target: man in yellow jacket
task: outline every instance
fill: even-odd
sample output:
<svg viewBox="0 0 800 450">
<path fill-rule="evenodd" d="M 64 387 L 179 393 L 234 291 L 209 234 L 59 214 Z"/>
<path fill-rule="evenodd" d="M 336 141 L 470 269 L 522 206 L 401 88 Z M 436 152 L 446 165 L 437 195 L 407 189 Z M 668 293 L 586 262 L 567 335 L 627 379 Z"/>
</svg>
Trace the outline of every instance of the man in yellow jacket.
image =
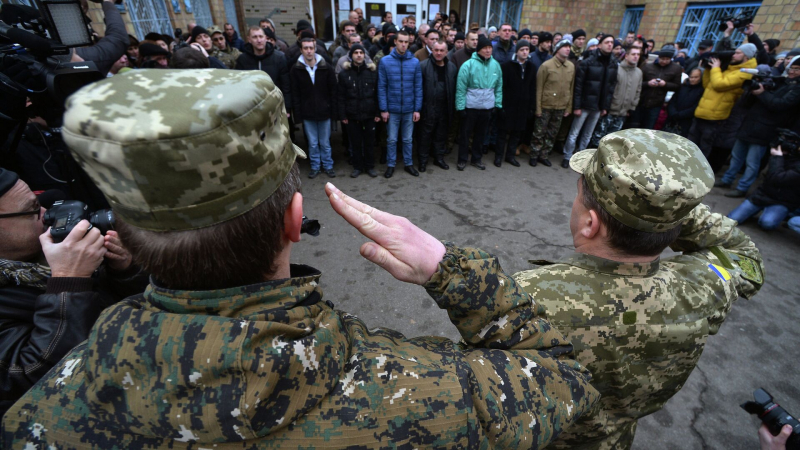
<svg viewBox="0 0 800 450">
<path fill-rule="evenodd" d="M 743 92 L 742 86 L 745 81 L 753 78 L 751 74 L 744 73 L 739 70 L 745 68 L 752 69 L 757 67 L 755 56 L 757 49 L 754 44 L 746 43 L 736 49 L 727 70 L 722 71 L 720 60 L 716 58 L 710 58 L 703 76 L 704 93 L 695 112 L 695 117 L 690 130 L 688 138 L 698 146 L 706 157 L 710 154 L 719 125 L 728 117 L 735 103 Z"/>
</svg>

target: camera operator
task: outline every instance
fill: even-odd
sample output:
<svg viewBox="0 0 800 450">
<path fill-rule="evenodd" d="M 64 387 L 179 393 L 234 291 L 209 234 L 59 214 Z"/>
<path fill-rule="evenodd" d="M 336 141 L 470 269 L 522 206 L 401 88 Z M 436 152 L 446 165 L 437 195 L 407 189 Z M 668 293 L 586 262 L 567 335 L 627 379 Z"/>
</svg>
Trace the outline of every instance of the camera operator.
<svg viewBox="0 0 800 450">
<path fill-rule="evenodd" d="M 126 296 L 143 291 L 146 281 L 131 264 L 131 254 L 123 247 L 115 231 L 109 231 L 105 237 L 96 228 L 89 230 L 89 221 L 79 222 L 63 242 L 55 243 L 42 221 L 45 210 L 39 204 L 36 196 L 14 172 L 0 168 L 0 416 L 70 350 L 88 337 L 89 330 L 103 309 Z M 93 275 L 105 258 L 106 266 Z"/>
<path fill-rule="evenodd" d="M 756 180 L 764 156 L 770 143 L 774 138 L 779 128 L 789 127 L 800 116 L 800 58 L 795 58 L 788 67 L 786 81 L 767 91 L 763 83 L 753 82 L 754 84 L 748 87 L 741 102 L 746 109 L 745 117 L 736 135 L 736 141 L 733 147 L 730 165 L 720 181 L 715 183 L 716 187 L 729 188 L 745 163 L 746 169 L 736 188 L 726 193 L 725 196 L 737 198 L 745 196 L 749 188 Z"/>
<path fill-rule="evenodd" d="M 763 210 L 758 222 L 759 226 L 765 230 L 773 230 L 779 226 L 790 212 L 800 208 L 800 156 L 797 149 L 787 153 L 780 147 L 772 148 L 769 163 L 769 168 L 763 182 L 749 198 L 745 200 L 735 209 L 729 213 L 728 217 L 741 223 Z"/>
<path fill-rule="evenodd" d="M 736 49 L 727 68 L 722 70 L 722 63 L 719 58 L 712 57 L 708 61 L 708 65 L 703 75 L 703 85 L 705 89 L 702 97 L 695 112 L 695 116 L 688 136 L 690 140 L 699 146 L 704 155 L 708 158 L 714 144 L 718 129 L 724 120 L 728 118 L 733 107 L 743 91 L 742 86 L 745 81 L 751 79 L 752 75 L 739 71 L 743 68 L 756 68 L 756 62 L 754 58 L 757 50 L 754 44 L 748 43 L 740 46 Z M 720 45 L 724 47 L 729 41 L 727 36 Z"/>
<path fill-rule="evenodd" d="M 70 57 L 71 62 L 92 61 L 100 72 L 105 76 L 113 65 L 122 55 L 126 53 L 131 43 L 122 18 L 119 11 L 114 4 L 114 0 L 102 0 L 102 7 L 106 29 L 104 37 L 95 44 L 91 46 L 72 49 Z M 88 0 L 83 0 L 81 4 L 84 14 L 88 12 Z"/>
</svg>

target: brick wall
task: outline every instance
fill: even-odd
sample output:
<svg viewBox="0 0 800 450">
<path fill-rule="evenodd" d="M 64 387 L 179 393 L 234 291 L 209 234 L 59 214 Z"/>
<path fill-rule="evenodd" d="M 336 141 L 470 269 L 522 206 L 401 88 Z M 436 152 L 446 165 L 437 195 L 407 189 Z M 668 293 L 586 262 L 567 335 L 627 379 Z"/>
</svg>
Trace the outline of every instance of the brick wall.
<svg viewBox="0 0 800 450">
<path fill-rule="evenodd" d="M 585 29 L 589 38 L 602 31 L 617 35 L 621 25 L 626 5 L 646 5 L 638 32 L 648 38 L 654 39 L 659 48 L 664 42 L 675 41 L 688 2 L 675 0 L 662 0 L 645 2 L 634 0 L 525 0 L 519 27 L 534 30 L 558 31 L 565 33 L 581 28 Z M 782 41 L 780 49 L 785 50 L 800 46 L 800 2 L 796 0 L 764 0 L 754 21 L 757 32 L 762 39 L 776 38 Z M 701 3 L 712 0 L 692 1 L 692 4 Z"/>
</svg>

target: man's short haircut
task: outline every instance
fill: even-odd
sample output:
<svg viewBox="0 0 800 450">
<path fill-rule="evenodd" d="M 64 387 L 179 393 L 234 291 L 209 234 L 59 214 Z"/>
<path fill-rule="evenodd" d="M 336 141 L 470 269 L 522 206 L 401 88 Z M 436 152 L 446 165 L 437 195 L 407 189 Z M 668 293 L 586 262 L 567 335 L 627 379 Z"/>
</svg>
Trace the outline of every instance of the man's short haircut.
<svg viewBox="0 0 800 450">
<path fill-rule="evenodd" d="M 441 38 L 441 34 L 439 31 L 432 28 L 425 33 L 425 36 L 426 38 L 432 34 L 437 34 L 440 40 L 442 37 Z"/>
<path fill-rule="evenodd" d="M 416 22 L 416 19 L 414 15 L 407 15 L 403 20 L 405 21 L 412 20 Z"/>
<path fill-rule="evenodd" d="M 170 68 L 179 69 L 194 69 L 209 68 L 210 64 L 208 58 L 199 51 L 192 47 L 185 47 L 176 50 L 173 54 L 169 64 Z"/>
<path fill-rule="evenodd" d="M 503 23 L 503 25 L 502 23 L 498 29 L 498 31 L 504 27 L 505 26 L 507 26 L 511 28 L 513 32 L 513 25 L 509 23 Z"/>
<path fill-rule="evenodd" d="M 352 43 L 353 39 L 358 38 L 360 39 L 362 37 L 357 33 L 354 33 L 348 36 L 348 42 Z"/>
<path fill-rule="evenodd" d="M 436 46 L 443 45 L 446 47 L 447 47 L 447 42 L 444 41 L 444 40 L 440 40 L 433 44 L 433 48 L 432 49 L 436 47 Z"/>
<path fill-rule="evenodd" d="M 346 27 L 351 26 L 356 29 L 356 25 L 352 22 L 348 20 L 347 21 L 343 21 L 341 24 L 341 30 L 343 31 Z"/>
<path fill-rule="evenodd" d="M 471 34 L 476 35 L 477 38 L 479 34 L 477 30 L 471 30 L 469 31 L 468 32 L 466 38 L 469 39 L 469 35 Z"/>
<path fill-rule="evenodd" d="M 255 26 L 250 26 L 248 29 L 248 35 L 247 33 L 248 38 L 250 37 L 253 31 L 260 31 L 264 32 L 263 28 L 261 26 L 257 26 L 253 25 Z M 264 33 L 265 35 L 267 34 L 265 33 Z"/>
<path fill-rule="evenodd" d="M 316 40 L 313 38 L 307 37 L 300 39 L 300 46 L 301 50 L 304 42 L 305 43 L 310 42 L 315 44 L 315 48 L 316 46 Z"/>
<path fill-rule="evenodd" d="M 408 33 L 405 29 L 401 29 L 401 30 L 397 32 L 396 36 L 406 36 L 410 38 L 410 33 Z"/>
<path fill-rule="evenodd" d="M 285 212 L 295 193 L 300 191 L 301 185 L 298 166 L 296 162 L 284 181 L 271 196 L 248 212 L 229 220 L 207 227 L 189 231 L 157 232 L 139 229 L 117 219 L 116 228 L 125 246 L 132 253 L 135 263 L 148 272 L 163 286 L 172 289 L 207 290 L 242 286 L 263 282 L 277 271 L 276 258 L 282 249 L 282 238 Z"/>
<path fill-rule="evenodd" d="M 625 255 L 634 256 L 657 256 L 678 238 L 681 230 L 681 225 L 664 232 L 648 232 L 637 230 L 622 223 L 609 214 L 597 201 L 591 192 L 586 178 L 581 176 L 582 203 L 585 208 L 596 212 L 601 223 L 606 226 L 608 242 L 611 248 Z"/>
<path fill-rule="evenodd" d="M 625 36 L 633 34 L 635 37 L 635 32 L 633 31 L 629 31 L 625 34 L 627 35 Z"/>
</svg>

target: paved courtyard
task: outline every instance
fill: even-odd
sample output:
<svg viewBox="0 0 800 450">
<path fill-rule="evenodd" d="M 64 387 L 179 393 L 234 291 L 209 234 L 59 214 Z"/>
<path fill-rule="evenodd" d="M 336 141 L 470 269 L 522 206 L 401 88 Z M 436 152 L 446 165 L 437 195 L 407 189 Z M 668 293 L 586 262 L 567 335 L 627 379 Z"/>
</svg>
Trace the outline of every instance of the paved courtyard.
<svg viewBox="0 0 800 450">
<path fill-rule="evenodd" d="M 332 180 L 323 174 L 313 180 L 307 180 L 308 162 L 301 162 L 306 215 L 322 222 L 320 237 L 306 237 L 294 247 L 293 262 L 313 265 L 324 273 L 321 282 L 326 299 L 333 301 L 337 308 L 358 315 L 371 327 L 391 327 L 409 336 L 438 335 L 459 339 L 445 312 L 438 309 L 422 288 L 401 283 L 360 256 L 358 250 L 365 239 L 332 211 L 322 188 L 328 180 L 353 197 L 391 213 L 405 216 L 432 235 L 466 246 L 476 246 L 497 255 L 505 271 L 512 273 L 532 267 L 527 260 L 560 258 L 573 251 L 568 221 L 579 175 L 559 167 L 528 167 L 526 157 L 519 169 L 506 164 L 499 170 L 491 164 L 491 158 L 484 158 L 487 168 L 484 172 L 468 166 L 464 172 L 455 171 L 456 151 L 445 157 L 451 168 L 448 172 L 433 165 L 417 179 L 404 172 L 399 164 L 394 177 L 387 180 L 382 176 L 385 165 L 377 165 L 380 177 L 373 179 L 365 175 L 352 180 L 338 142 L 333 143 L 338 177 Z M 739 298 L 718 334 L 710 337 L 699 364 L 682 390 L 660 411 L 639 422 L 634 449 L 756 449 L 758 421 L 739 408 L 739 404 L 751 399 L 754 388 L 765 387 L 786 410 L 800 416 L 799 336 L 800 332 L 800 237 L 786 228 L 764 233 L 753 222 L 742 227 L 760 248 L 766 264 L 766 284 L 752 302 Z M 721 190 L 715 188 L 705 201 L 716 212 L 727 213 L 741 201 L 724 197 Z"/>
</svg>

